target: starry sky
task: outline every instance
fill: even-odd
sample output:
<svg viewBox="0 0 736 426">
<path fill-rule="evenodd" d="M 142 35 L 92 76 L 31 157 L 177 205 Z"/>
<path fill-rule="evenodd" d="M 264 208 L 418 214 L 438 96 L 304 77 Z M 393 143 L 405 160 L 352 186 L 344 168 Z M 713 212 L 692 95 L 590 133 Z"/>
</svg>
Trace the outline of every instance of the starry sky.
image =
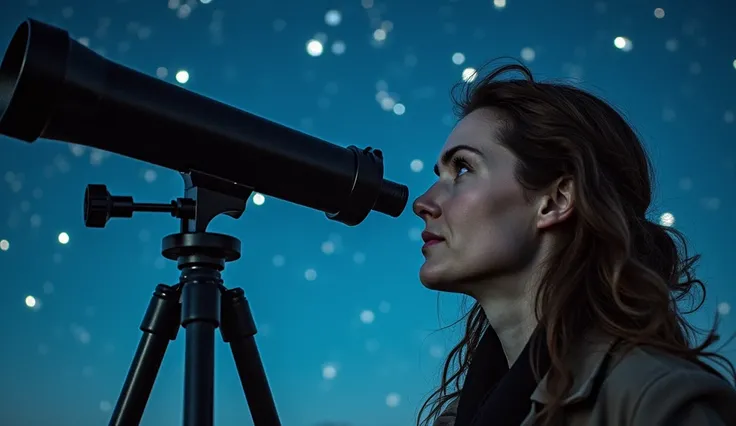
<svg viewBox="0 0 736 426">
<path fill-rule="evenodd" d="M 75 39 L 109 59 L 155 77 L 342 146 L 377 147 L 385 152 L 385 178 L 405 184 L 414 198 L 433 182 L 432 165 L 453 123 L 449 93 L 453 84 L 472 81 L 483 64 L 497 57 L 513 57 L 529 65 L 538 78 L 571 81 L 619 107 L 642 136 L 656 166 L 657 192 L 649 217 L 686 232 L 694 250 L 703 255 L 698 272 L 707 285 L 707 304 L 690 319 L 700 327 L 708 327 L 719 312 L 723 336 L 736 332 L 731 306 L 736 300 L 733 287 L 736 163 L 736 7 L 725 0 L 703 2 L 665 1 L 370 0 L 262 1 L 208 0 L 8 0 L 0 7 L 0 44 L 3 49 L 22 20 L 31 17 L 68 30 Z M 0 417 L 6 426 L 93 426 L 107 423 L 140 336 L 138 327 L 156 284 L 177 282 L 176 264 L 161 257 L 161 238 L 178 230 L 178 223 L 167 215 L 147 214 L 112 220 L 104 230 L 83 226 L 83 196 L 87 183 L 105 184 L 114 195 L 131 195 L 136 201 L 165 203 L 183 195 L 182 179 L 176 172 L 95 149 L 43 140 L 30 144 L 0 136 L 0 314 L 2 346 L 0 353 Z M 210 230 L 241 239 L 243 258 L 228 265 L 224 275 L 227 286 L 244 288 L 259 329 L 257 341 L 284 426 L 327 424 L 382 426 L 411 425 L 422 400 L 437 384 L 441 363 L 462 329 L 437 330 L 454 322 L 470 303 L 458 296 L 428 292 L 418 281 L 422 223 L 407 210 L 397 219 L 373 212 L 360 226 L 349 227 L 326 219 L 322 213 L 255 193 L 241 218 L 217 217 Z M 184 350 L 182 332 L 168 351 L 142 421 L 143 426 L 181 424 Z M 216 339 L 216 425 L 252 425 L 228 346 Z M 722 352 L 736 363 L 733 344 Z"/>
</svg>

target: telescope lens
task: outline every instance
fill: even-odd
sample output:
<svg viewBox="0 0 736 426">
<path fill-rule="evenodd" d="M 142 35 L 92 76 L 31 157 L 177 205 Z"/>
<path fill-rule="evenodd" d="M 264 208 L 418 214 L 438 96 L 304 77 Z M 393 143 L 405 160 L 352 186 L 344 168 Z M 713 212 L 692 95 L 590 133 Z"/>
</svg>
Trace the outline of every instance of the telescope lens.
<svg viewBox="0 0 736 426">
<path fill-rule="evenodd" d="M 7 133 L 6 127 L 10 126 L 15 121 L 7 117 L 11 101 L 23 66 L 28 36 L 28 29 L 24 22 L 18 29 L 14 35 L 6 52 L 0 67 L 0 133 Z"/>
<path fill-rule="evenodd" d="M 0 66 L 0 134 L 28 142 L 34 142 L 40 135 L 58 102 L 58 95 L 63 85 L 66 66 L 66 59 L 69 48 L 69 39 L 63 31 L 54 27 L 36 24 L 31 21 L 26 21 L 17 28 Z"/>
</svg>

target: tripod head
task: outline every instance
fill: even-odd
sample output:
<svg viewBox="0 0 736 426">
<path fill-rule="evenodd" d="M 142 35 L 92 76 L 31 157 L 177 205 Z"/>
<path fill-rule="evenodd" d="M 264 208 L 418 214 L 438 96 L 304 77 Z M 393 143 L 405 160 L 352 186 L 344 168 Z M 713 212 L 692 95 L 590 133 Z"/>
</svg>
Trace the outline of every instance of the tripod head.
<svg viewBox="0 0 736 426">
<path fill-rule="evenodd" d="M 187 173 L 181 173 L 185 186 L 185 196 L 167 203 L 135 203 L 132 196 L 112 196 L 105 185 L 97 184 L 89 184 L 85 190 L 84 203 L 84 218 L 85 226 L 92 228 L 104 228 L 111 218 L 131 218 L 135 212 L 154 212 L 167 213 L 176 218 L 181 220 L 182 225 L 181 232 L 206 232 L 208 224 L 218 215 L 225 214 L 236 219 L 240 217 L 245 210 L 246 201 L 253 191 L 245 186 L 228 182 L 201 172 L 193 171 Z M 223 187 L 223 193 L 212 188 Z"/>
<path fill-rule="evenodd" d="M 180 233 L 164 237 L 162 255 L 170 260 L 179 260 L 180 267 L 191 262 L 181 262 L 181 256 L 197 256 L 216 248 L 217 254 L 211 257 L 215 261 L 215 265 L 240 259 L 240 241 L 234 238 L 206 232 L 209 224 L 217 215 L 224 214 L 236 219 L 240 217 L 245 210 L 246 201 L 253 191 L 245 186 L 231 183 L 201 172 L 193 171 L 181 174 L 185 184 L 185 196 L 166 203 L 136 203 L 131 196 L 112 196 L 105 185 L 91 184 L 86 187 L 84 199 L 84 221 L 86 226 L 92 228 L 104 228 L 111 218 L 131 218 L 135 212 L 152 212 L 167 213 L 180 220 Z M 222 188 L 222 193 L 211 188 Z M 222 262 L 216 259 L 221 258 Z"/>
</svg>

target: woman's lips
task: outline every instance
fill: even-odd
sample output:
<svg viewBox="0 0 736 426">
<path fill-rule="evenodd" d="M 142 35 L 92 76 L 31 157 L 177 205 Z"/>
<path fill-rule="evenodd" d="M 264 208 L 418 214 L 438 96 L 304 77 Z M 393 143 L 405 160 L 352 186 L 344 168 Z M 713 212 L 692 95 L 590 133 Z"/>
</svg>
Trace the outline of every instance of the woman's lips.
<svg viewBox="0 0 736 426">
<path fill-rule="evenodd" d="M 444 241 L 445 240 L 439 239 L 432 239 L 427 241 L 426 241 L 422 247 L 424 249 L 435 245 L 440 243 Z"/>
</svg>

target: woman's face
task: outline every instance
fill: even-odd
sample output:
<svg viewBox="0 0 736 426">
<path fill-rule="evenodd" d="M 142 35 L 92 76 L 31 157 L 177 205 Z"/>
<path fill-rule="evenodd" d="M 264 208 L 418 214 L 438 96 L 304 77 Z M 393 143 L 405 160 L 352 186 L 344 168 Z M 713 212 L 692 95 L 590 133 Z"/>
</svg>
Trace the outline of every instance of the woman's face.
<svg viewBox="0 0 736 426">
<path fill-rule="evenodd" d="M 420 270 L 420 280 L 428 288 L 453 292 L 472 293 L 473 284 L 505 275 L 512 275 L 531 261 L 538 248 L 537 228 L 538 206 L 525 198 L 523 188 L 514 176 L 516 157 L 499 143 L 496 134 L 502 123 L 491 109 L 481 109 L 471 113 L 459 122 L 450 135 L 442 149 L 436 169 L 439 179 L 424 193 L 414 201 L 413 210 L 426 223 L 424 238 L 432 238 L 428 233 L 441 237 L 441 241 L 431 241 L 422 248 L 425 261 Z"/>
</svg>

